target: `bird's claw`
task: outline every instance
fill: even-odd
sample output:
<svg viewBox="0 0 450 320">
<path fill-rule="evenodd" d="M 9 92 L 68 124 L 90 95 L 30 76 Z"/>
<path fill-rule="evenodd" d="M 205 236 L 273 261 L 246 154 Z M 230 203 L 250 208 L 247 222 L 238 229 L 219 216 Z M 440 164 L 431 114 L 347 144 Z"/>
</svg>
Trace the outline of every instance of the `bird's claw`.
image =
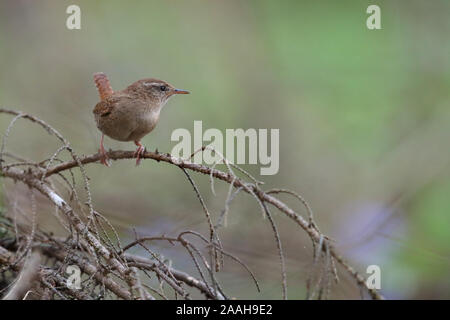
<svg viewBox="0 0 450 320">
<path fill-rule="evenodd" d="M 99 150 L 100 155 L 101 155 L 100 159 L 100 163 L 108 167 L 110 167 L 109 159 L 107 155 L 104 150 Z"/>
<path fill-rule="evenodd" d="M 136 159 L 136 166 L 138 166 L 140 164 L 141 160 L 141 156 L 145 155 L 146 149 L 145 147 L 141 145 L 142 146 L 138 146 L 137 150 L 135 151 L 134 156 Z"/>
</svg>

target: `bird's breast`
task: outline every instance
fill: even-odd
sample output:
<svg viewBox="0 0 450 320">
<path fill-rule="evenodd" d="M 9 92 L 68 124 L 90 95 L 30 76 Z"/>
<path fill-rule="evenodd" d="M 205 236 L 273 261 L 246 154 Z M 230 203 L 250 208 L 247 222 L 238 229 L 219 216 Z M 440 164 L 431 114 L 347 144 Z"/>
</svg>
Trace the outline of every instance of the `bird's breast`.
<svg viewBox="0 0 450 320">
<path fill-rule="evenodd" d="M 146 135 L 152 131 L 155 127 L 159 119 L 159 112 L 154 110 L 144 109 L 135 113 L 135 118 L 134 120 L 135 126 L 133 130 L 131 130 L 129 137 L 128 135 L 128 140 L 139 140 Z"/>
<path fill-rule="evenodd" d="M 137 121 L 138 121 L 139 125 L 145 128 L 149 128 L 151 131 L 155 126 L 159 119 L 159 111 L 155 110 L 148 108 L 150 109 L 145 110 L 144 111 L 139 113 Z"/>
</svg>

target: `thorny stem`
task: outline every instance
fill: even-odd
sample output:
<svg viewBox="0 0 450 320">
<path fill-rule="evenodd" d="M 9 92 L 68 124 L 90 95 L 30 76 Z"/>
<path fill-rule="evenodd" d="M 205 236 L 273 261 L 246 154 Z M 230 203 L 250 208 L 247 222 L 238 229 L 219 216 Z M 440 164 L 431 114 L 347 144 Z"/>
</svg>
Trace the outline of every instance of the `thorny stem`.
<svg viewBox="0 0 450 320">
<path fill-rule="evenodd" d="M 0 108 L 0 113 L 7 113 L 30 120 L 39 124 L 59 139 L 73 155 L 73 160 L 65 162 L 43 169 L 38 166 L 29 167 L 27 171 L 11 167 L 3 167 L 0 163 L 0 172 L 2 176 L 22 181 L 30 187 L 39 191 L 53 202 L 62 212 L 66 214 L 78 233 L 83 235 L 92 247 L 116 269 L 126 279 L 134 286 L 136 280 L 130 277 L 131 270 L 114 256 L 97 238 L 95 234 L 92 234 L 67 203 L 46 184 L 46 179 L 63 171 L 78 167 L 82 171 L 85 181 L 89 202 L 90 211 L 93 211 L 83 165 L 100 162 L 102 155 L 98 153 L 80 157 L 74 155 L 66 140 L 55 130 L 39 119 L 23 113 Z M 328 241 L 328 237 L 324 236 L 315 225 L 312 220 L 312 213 L 309 211 L 309 221 L 306 220 L 283 202 L 268 193 L 261 190 L 258 184 L 245 182 L 231 173 L 222 171 L 175 157 L 169 154 L 147 151 L 142 155 L 141 159 L 150 159 L 175 165 L 185 171 L 186 169 L 204 174 L 226 182 L 237 189 L 241 188 L 248 193 L 254 195 L 263 203 L 269 203 L 281 211 L 301 227 L 310 237 L 314 243 L 318 243 L 324 238 Z M 368 287 L 364 279 L 336 250 L 331 244 L 327 242 L 323 250 L 327 249 L 332 257 L 355 279 L 358 286 L 367 290 L 373 299 L 379 299 L 383 298 L 377 291 Z M 110 151 L 106 154 L 110 160 L 134 159 L 134 151 Z M 2 145 L 2 154 L 0 154 L 0 161 L 4 150 Z"/>
</svg>

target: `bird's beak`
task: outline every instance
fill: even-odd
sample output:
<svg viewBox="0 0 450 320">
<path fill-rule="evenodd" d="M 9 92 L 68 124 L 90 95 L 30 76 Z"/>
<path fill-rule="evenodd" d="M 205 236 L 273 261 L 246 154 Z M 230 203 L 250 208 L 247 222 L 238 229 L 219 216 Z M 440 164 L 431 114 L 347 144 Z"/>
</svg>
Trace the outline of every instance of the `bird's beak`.
<svg viewBox="0 0 450 320">
<path fill-rule="evenodd" d="M 173 92 L 173 94 L 190 94 L 190 92 L 185 90 L 178 89 L 174 89 Z"/>
</svg>

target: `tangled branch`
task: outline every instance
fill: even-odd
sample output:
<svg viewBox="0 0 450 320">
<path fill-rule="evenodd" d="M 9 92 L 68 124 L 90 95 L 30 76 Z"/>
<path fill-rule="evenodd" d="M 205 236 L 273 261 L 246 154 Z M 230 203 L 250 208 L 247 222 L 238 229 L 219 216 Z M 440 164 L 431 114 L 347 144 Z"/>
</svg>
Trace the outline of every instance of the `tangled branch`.
<svg viewBox="0 0 450 320">
<path fill-rule="evenodd" d="M 202 207 L 209 226 L 209 238 L 193 231 L 185 231 L 176 236 L 164 236 L 138 237 L 126 246 L 122 246 L 118 235 L 113 226 L 93 207 L 88 179 L 84 166 L 99 163 L 100 153 L 79 157 L 59 132 L 43 121 L 31 115 L 11 110 L 0 109 L 0 113 L 5 113 L 14 116 L 3 137 L 0 156 L 0 173 L 3 177 L 24 183 L 32 192 L 37 191 L 46 197 L 57 210 L 56 217 L 69 235 L 65 238 L 57 238 L 43 232 L 32 223 L 32 232 L 24 236 L 14 219 L 4 217 L 0 222 L 0 226 L 15 237 L 11 244 L 0 237 L 0 274 L 10 270 L 17 277 L 25 272 L 30 273 L 39 283 L 26 289 L 41 298 L 88 299 L 115 297 L 126 299 L 153 299 L 157 298 L 168 299 L 164 286 L 169 287 L 176 298 L 190 299 L 192 292 L 186 288 L 194 288 L 207 299 L 227 299 L 228 297 L 216 276 L 223 266 L 225 257 L 238 263 L 248 271 L 259 292 L 259 285 L 249 267 L 238 258 L 224 250 L 218 232 L 222 222 L 214 224 L 210 213 L 189 171 L 197 172 L 210 177 L 213 192 L 213 179 L 221 180 L 229 184 L 230 188 L 221 218 L 225 220 L 229 205 L 238 192 L 244 191 L 255 199 L 272 227 L 280 257 L 283 298 L 287 299 L 287 281 L 281 240 L 274 220 L 269 210 L 269 206 L 276 208 L 306 232 L 312 241 L 314 250 L 314 266 L 320 263 L 324 266 L 315 282 L 311 277 L 307 280 L 308 298 L 313 298 L 318 290 L 318 298 L 326 298 L 329 292 L 331 275 L 338 281 L 336 264 L 340 265 L 355 281 L 357 285 L 375 299 L 382 299 L 381 295 L 375 290 L 367 287 L 365 280 L 335 249 L 330 238 L 320 232 L 314 220 L 311 208 L 301 196 L 289 190 L 284 189 L 262 190 L 261 184 L 243 169 L 231 164 L 222 156 L 222 161 L 226 166 L 226 171 L 191 162 L 192 156 L 188 160 L 155 151 L 146 151 L 142 158 L 170 164 L 181 169 L 192 186 Z M 22 118 L 34 122 L 56 137 L 62 144 L 51 157 L 44 161 L 37 163 L 5 151 L 7 139 L 15 123 Z M 146 243 L 160 241 L 180 245 L 191 259 L 200 278 L 176 269 L 158 253 L 150 249 Z M 68 265 L 78 265 L 83 275 L 83 286 L 91 290 L 76 290 L 67 285 L 67 275 L 64 271 Z M 308 214 L 307 220 L 273 195 L 281 193 L 292 195 L 306 207 Z M 79 170 L 82 175 L 88 213 L 86 212 L 75 187 L 76 181 L 73 170 Z M 55 188 L 55 181 L 63 182 L 78 206 L 71 206 Z M 110 160 L 134 159 L 134 151 L 110 151 L 106 154 Z M 148 257 L 133 255 L 125 252 L 136 245 L 148 253 Z M 58 157 L 63 151 L 68 151 L 72 159 L 68 161 L 61 161 Z M 203 243 L 203 250 L 186 237 L 191 236 Z M 231 167 L 237 168 L 249 181 L 236 175 Z M 42 263 L 42 257 L 53 260 L 53 264 Z M 17 291 L 14 286 L 8 290 L 7 296 Z M 151 281 L 159 283 L 159 289 L 151 286 Z M 33 269 L 29 267 L 32 254 L 34 258 Z M 16 161 L 7 163 L 6 156 Z M 203 152 L 207 146 L 195 152 Z M 70 173 L 70 179 L 63 174 Z M 36 217 L 34 208 L 32 216 Z"/>
</svg>

